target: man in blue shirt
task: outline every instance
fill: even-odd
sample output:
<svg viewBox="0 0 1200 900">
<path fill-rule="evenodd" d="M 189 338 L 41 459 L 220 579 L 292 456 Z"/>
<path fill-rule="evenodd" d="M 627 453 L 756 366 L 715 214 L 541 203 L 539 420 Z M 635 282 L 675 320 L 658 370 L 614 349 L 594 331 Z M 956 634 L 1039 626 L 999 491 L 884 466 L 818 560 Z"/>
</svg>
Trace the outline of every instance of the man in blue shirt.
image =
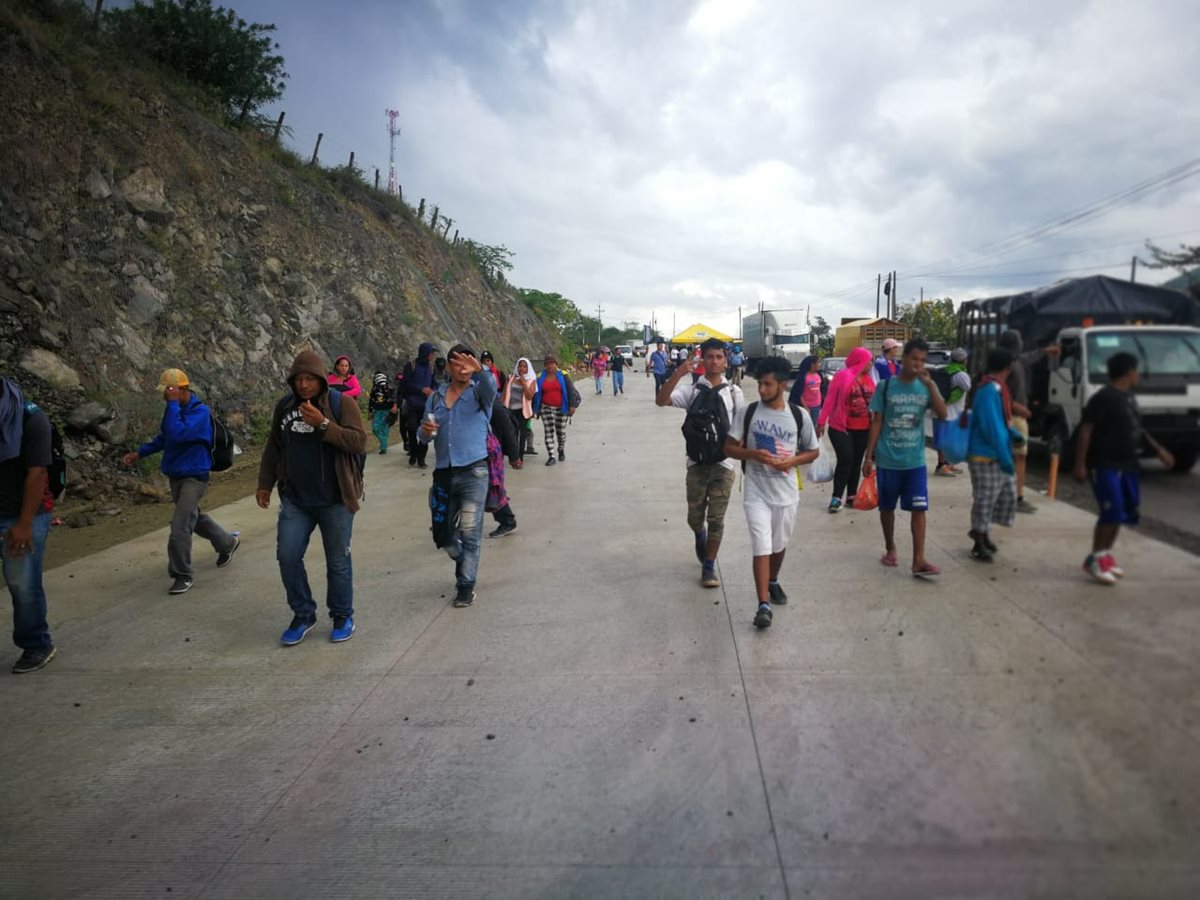
<svg viewBox="0 0 1200 900">
<path fill-rule="evenodd" d="M 651 354 L 650 359 L 651 370 L 654 376 L 655 382 L 655 397 L 660 392 L 666 379 L 668 363 L 667 355 L 664 349 L 664 345 L 661 341 L 657 343 L 656 350 Z"/>
<path fill-rule="evenodd" d="M 182 370 L 174 368 L 163 371 L 157 386 L 166 404 L 159 432 L 154 438 L 121 458 L 126 465 L 133 465 L 138 459 L 162 452 L 161 472 L 167 476 L 175 506 L 168 543 L 168 573 L 172 579 L 169 594 L 183 594 L 192 587 L 194 575 L 191 556 L 193 532 L 209 541 L 218 555 L 216 565 L 221 568 L 229 564 L 240 543 L 239 536 L 229 533 L 200 509 L 200 502 L 208 487 L 212 462 L 213 432 L 212 416 L 206 405 L 190 391 L 189 379 Z"/>
<path fill-rule="evenodd" d="M 897 500 L 903 510 L 910 513 L 913 544 L 912 574 L 919 577 L 934 577 L 942 571 L 925 559 L 926 516 L 928 502 L 924 423 L 926 410 L 931 406 L 937 419 L 945 419 L 949 412 L 925 365 L 929 345 L 917 337 L 904 345 L 901 366 L 897 374 L 885 380 L 873 394 L 870 405 L 872 420 L 862 468 L 864 477 L 869 477 L 879 461 L 877 478 L 880 517 L 885 543 L 885 552 L 880 561 L 885 567 L 896 567 L 898 563 L 894 532 Z"/>
<path fill-rule="evenodd" d="M 443 489 L 448 496 L 446 514 L 450 522 L 458 520 L 456 533 L 445 549 L 456 563 L 456 596 L 453 602 L 454 607 L 469 607 L 476 598 L 475 590 L 489 477 L 487 458 L 487 435 L 497 386 L 490 374 L 484 371 L 474 351 L 464 344 L 456 344 L 447 354 L 447 370 L 451 381 L 438 387 L 426 400 L 424 420 L 417 439 L 423 444 L 434 443 L 436 456 L 435 487 Z"/>
</svg>

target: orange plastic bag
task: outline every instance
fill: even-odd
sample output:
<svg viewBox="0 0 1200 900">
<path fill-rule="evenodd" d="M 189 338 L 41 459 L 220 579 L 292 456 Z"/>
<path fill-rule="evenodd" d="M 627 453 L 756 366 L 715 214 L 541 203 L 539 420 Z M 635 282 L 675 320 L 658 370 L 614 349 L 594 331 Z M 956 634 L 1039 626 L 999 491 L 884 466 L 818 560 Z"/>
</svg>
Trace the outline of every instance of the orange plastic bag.
<svg viewBox="0 0 1200 900">
<path fill-rule="evenodd" d="M 878 508 L 878 491 L 876 475 L 876 471 L 872 470 L 870 475 L 862 479 L 854 500 L 853 508 L 857 510 L 866 511 Z"/>
</svg>

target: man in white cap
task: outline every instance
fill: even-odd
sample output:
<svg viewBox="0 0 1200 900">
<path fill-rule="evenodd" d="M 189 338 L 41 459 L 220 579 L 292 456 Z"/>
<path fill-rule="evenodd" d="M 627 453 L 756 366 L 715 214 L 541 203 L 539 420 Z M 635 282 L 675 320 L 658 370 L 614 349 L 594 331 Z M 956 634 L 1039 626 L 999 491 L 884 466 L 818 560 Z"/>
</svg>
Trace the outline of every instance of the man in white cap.
<svg viewBox="0 0 1200 900">
<path fill-rule="evenodd" d="M 168 573 L 172 579 L 169 594 L 183 594 L 192 587 L 194 578 L 191 556 L 193 532 L 210 541 L 217 554 L 216 566 L 223 567 L 229 564 L 240 543 L 239 536 L 227 532 L 200 509 L 200 502 L 207 489 L 212 465 L 213 425 L 211 413 L 205 404 L 191 392 L 187 374 L 179 369 L 173 368 L 163 371 L 157 386 L 166 404 L 159 432 L 156 437 L 123 456 L 121 461 L 131 466 L 141 458 L 162 452 L 161 470 L 168 478 L 175 507 L 168 544 Z"/>
<path fill-rule="evenodd" d="M 874 381 L 877 385 L 899 373 L 901 366 L 902 343 L 889 337 L 883 341 L 881 355 L 875 359 L 872 371 Z"/>
</svg>

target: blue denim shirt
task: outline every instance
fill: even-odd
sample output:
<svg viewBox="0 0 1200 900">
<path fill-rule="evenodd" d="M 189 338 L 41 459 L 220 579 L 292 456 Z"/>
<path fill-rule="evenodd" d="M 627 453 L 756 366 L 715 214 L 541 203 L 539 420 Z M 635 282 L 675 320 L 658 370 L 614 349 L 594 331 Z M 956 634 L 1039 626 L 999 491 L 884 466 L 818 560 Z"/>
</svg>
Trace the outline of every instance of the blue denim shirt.
<svg viewBox="0 0 1200 900">
<path fill-rule="evenodd" d="M 655 350 L 651 354 L 650 360 L 653 374 L 658 375 L 665 375 L 667 368 L 667 361 L 666 352 Z"/>
<path fill-rule="evenodd" d="M 425 414 L 434 413 L 439 429 L 435 438 L 436 468 L 460 467 L 479 462 L 487 457 L 487 438 L 493 403 L 497 393 L 497 387 L 491 373 L 484 372 L 473 375 L 472 381 L 451 408 L 446 405 L 446 394 L 450 386 L 443 384 L 426 399 Z M 423 443 L 429 442 L 422 428 L 418 428 L 418 440 Z"/>
</svg>

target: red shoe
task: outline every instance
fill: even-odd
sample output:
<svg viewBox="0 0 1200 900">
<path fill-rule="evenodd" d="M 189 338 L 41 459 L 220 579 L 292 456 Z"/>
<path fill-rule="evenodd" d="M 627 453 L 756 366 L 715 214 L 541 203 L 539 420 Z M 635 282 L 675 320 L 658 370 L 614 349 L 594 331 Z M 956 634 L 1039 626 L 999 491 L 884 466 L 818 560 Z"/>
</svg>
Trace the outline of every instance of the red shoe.
<svg viewBox="0 0 1200 900">
<path fill-rule="evenodd" d="M 523 460 L 518 459 L 511 464 L 513 469 L 523 469 Z"/>
</svg>

